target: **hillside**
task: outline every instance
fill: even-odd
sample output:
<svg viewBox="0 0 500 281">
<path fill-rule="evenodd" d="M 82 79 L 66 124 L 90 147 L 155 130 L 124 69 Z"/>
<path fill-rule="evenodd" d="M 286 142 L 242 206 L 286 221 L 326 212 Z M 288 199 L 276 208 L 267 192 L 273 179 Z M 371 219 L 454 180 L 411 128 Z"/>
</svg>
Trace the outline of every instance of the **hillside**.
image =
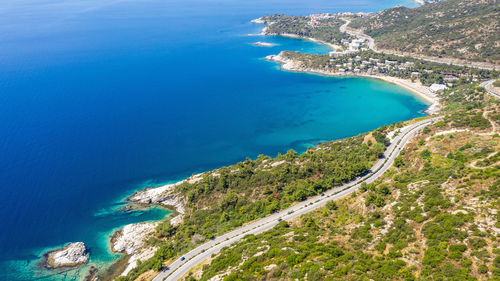
<svg viewBox="0 0 500 281">
<path fill-rule="evenodd" d="M 385 126 L 372 132 L 370 140 L 365 142 L 365 134 L 340 140 L 323 143 L 299 155 L 293 150 L 273 158 L 262 155 L 255 160 L 249 159 L 237 164 L 196 175 L 174 187 L 173 193 L 183 204 L 184 213 L 182 223 L 173 223 L 168 219 L 156 226 L 156 231 L 147 237 L 147 245 L 158 249 L 152 258 L 139 264 L 125 277 L 120 277 L 119 281 L 132 280 L 152 269 L 158 271 L 171 259 L 218 235 L 225 233 L 246 223 L 269 215 L 334 187 L 339 186 L 357 177 L 366 174 L 383 153 L 387 145 L 386 132 L 396 129 L 396 125 L 389 127 Z M 103 280 L 110 280 L 112 276 L 101 276 Z M 164 198 L 169 198 L 171 194 L 166 194 Z M 143 203 L 149 204 L 150 200 Z"/>
<path fill-rule="evenodd" d="M 445 119 L 430 127 L 410 142 L 395 162 L 395 166 L 374 183 L 363 186 L 361 192 L 336 202 L 265 233 L 249 237 L 217 255 L 205 266 L 196 268 L 193 274 L 196 280 L 249 280 L 264 279 L 287 280 L 362 279 L 385 280 L 389 277 L 411 280 L 418 277 L 437 279 L 448 276 L 454 280 L 485 280 L 489 277 L 499 278 L 499 265 L 498 238 L 500 234 L 498 211 L 499 179 L 500 103 L 486 94 L 485 89 L 471 83 L 471 77 L 482 78 L 499 74 L 460 67 L 446 67 L 432 63 L 415 61 L 413 67 L 431 68 L 439 76 L 441 71 L 466 75 L 454 81 L 452 86 L 440 95 Z M 155 271 L 160 271 L 185 253 L 201 244 L 247 223 L 274 213 L 367 173 L 388 145 L 387 133 L 397 133 L 399 128 L 415 120 L 382 127 L 372 132 L 353 137 L 321 144 L 300 155 L 292 151 L 274 158 L 263 156 L 194 176 L 172 186 L 172 192 L 142 191 L 135 196 L 146 200 L 131 200 L 143 204 L 171 202 L 170 207 L 182 201 L 182 220 L 167 220 L 153 226 L 154 231 L 144 236 L 147 248 L 158 249 L 152 258 L 142 260 L 125 276 L 117 280 L 151 280 Z M 289 52 L 315 67 L 331 60 L 320 55 L 307 55 Z M 365 60 L 375 56 L 390 56 L 367 51 Z M 114 275 L 102 272 L 101 280 L 111 280 Z M 423 82 L 440 78 L 428 76 Z M 141 197 L 153 193 L 153 198 Z M 129 256 L 125 256 L 122 263 L 126 263 Z"/>
<path fill-rule="evenodd" d="M 487 62 L 496 64 L 500 63 L 500 25 L 499 21 L 500 15 L 500 3 L 495 0 L 447 0 L 438 3 L 428 4 L 412 9 L 400 6 L 385 10 L 368 17 L 355 19 L 349 26 L 363 31 L 374 38 L 378 49 L 396 51 L 401 53 L 422 55 L 435 57 L 452 58 L 474 61 Z"/>
<path fill-rule="evenodd" d="M 442 95 L 443 102 L 447 105 L 444 119 L 425 130 L 406 147 L 390 171 L 386 172 L 382 178 L 371 184 L 363 185 L 359 191 L 348 198 L 328 203 L 325 207 L 290 222 L 282 222 L 272 230 L 255 236 L 250 235 L 232 247 L 225 249 L 207 264 L 191 273 L 187 280 L 417 280 L 498 280 L 500 276 L 500 255 L 498 238 L 500 234 L 499 212 L 500 180 L 499 150 L 500 103 L 484 94 L 484 89 L 465 83 L 450 90 Z"/>
<path fill-rule="evenodd" d="M 344 22 L 339 15 L 333 14 L 323 14 L 325 15 L 309 16 L 297 16 L 275 15 L 265 16 L 259 19 L 259 22 L 263 22 L 267 25 L 262 32 L 267 35 L 293 35 L 320 40 L 327 43 L 336 44 L 340 44 L 343 39 L 349 39 L 350 35 L 339 30 L 340 27 Z"/>
</svg>

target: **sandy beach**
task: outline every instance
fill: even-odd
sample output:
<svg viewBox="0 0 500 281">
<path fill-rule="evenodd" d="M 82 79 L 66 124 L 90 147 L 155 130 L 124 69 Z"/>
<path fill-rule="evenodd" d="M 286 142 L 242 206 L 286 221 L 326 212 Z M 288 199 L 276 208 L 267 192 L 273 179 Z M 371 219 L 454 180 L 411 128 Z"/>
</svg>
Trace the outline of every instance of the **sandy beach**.
<svg viewBox="0 0 500 281">
<path fill-rule="evenodd" d="M 279 56 L 269 56 L 265 58 L 280 63 L 283 70 L 300 72 L 313 73 L 323 75 L 332 76 L 363 77 L 376 79 L 395 84 L 410 91 L 432 104 L 427 109 L 425 113 L 432 114 L 439 112 L 440 106 L 438 97 L 429 90 L 430 89 L 419 82 L 413 82 L 409 79 L 404 79 L 390 76 L 348 73 L 348 74 L 337 72 L 333 72 L 311 69 L 304 69 L 300 66 L 284 59 Z M 342 47 L 334 44 L 312 38 L 300 36 L 295 34 L 273 34 L 267 32 L 267 26 L 261 30 L 261 33 L 255 35 L 280 36 L 306 40 L 329 46 L 331 48 L 335 50 L 342 49 Z M 259 24 L 266 24 L 261 18 L 259 18 L 251 21 L 251 22 Z"/>
<path fill-rule="evenodd" d="M 321 75 L 337 77 L 360 77 L 376 79 L 395 84 L 410 91 L 425 100 L 431 103 L 425 111 L 427 114 L 431 115 L 439 112 L 440 108 L 439 98 L 426 87 L 419 82 L 413 82 L 409 79 L 404 79 L 390 76 L 348 73 L 340 72 L 333 72 L 322 70 L 307 68 L 303 67 L 300 62 L 296 62 L 282 57 L 279 55 L 271 55 L 264 58 L 267 60 L 273 61 L 281 64 L 281 69 L 288 71 L 317 74 Z"/>
</svg>

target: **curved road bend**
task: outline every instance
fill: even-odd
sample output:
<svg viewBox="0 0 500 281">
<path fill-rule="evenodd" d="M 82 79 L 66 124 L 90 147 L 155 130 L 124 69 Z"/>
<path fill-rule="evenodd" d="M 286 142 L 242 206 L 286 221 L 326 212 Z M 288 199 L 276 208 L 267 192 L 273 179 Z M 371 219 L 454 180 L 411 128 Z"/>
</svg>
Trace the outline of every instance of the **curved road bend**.
<svg viewBox="0 0 500 281">
<path fill-rule="evenodd" d="M 441 117 L 433 117 L 401 128 L 399 134 L 393 138 L 383 157 L 375 164 L 368 174 L 341 186 L 330 190 L 321 195 L 316 196 L 267 217 L 260 219 L 217 237 L 199 246 L 183 255 L 185 260 L 178 259 L 171 263 L 168 268 L 159 273 L 153 280 L 156 281 L 169 281 L 178 280 L 194 267 L 222 249 L 238 241 L 248 234 L 258 234 L 267 231 L 279 223 L 278 219 L 286 220 L 290 220 L 304 214 L 323 206 L 329 201 L 338 199 L 347 195 L 357 190 L 360 186 L 362 182 L 371 183 L 381 176 L 385 171 L 391 167 L 395 159 L 408 141 L 412 137 L 419 131 L 436 120 Z"/>
<path fill-rule="evenodd" d="M 493 83 L 497 80 L 495 79 L 492 80 L 489 80 L 484 82 L 480 84 L 480 86 L 485 88 L 490 95 L 499 99 L 500 99 L 500 90 L 494 88 Z"/>
<path fill-rule="evenodd" d="M 348 26 L 351 21 L 343 17 L 343 19 L 346 23 L 339 27 L 340 32 L 345 32 L 352 36 L 368 40 L 368 48 L 377 53 L 382 53 L 395 55 L 400 56 L 410 56 L 421 60 L 438 63 L 445 64 L 450 64 L 467 67 L 472 67 L 481 69 L 494 70 L 499 69 L 497 64 L 493 64 L 467 61 L 459 59 L 448 58 L 444 58 L 425 56 L 414 56 L 410 54 L 398 53 L 397 51 L 383 50 L 378 50 L 372 37 L 366 34 L 361 30 L 357 30 L 353 28 L 349 28 Z"/>
</svg>

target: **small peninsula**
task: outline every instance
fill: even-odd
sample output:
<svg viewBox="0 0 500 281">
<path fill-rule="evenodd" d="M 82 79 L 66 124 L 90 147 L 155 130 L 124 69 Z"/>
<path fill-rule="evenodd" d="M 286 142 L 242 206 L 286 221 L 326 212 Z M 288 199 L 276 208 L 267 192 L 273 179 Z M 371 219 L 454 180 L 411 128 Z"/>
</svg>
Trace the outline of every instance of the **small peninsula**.
<svg viewBox="0 0 500 281">
<path fill-rule="evenodd" d="M 73 242 L 75 243 L 70 243 L 65 246 L 61 248 L 50 251 L 44 254 L 42 260 L 42 266 L 51 269 L 67 267 L 77 267 L 87 263 L 89 259 L 88 254 L 87 248 L 83 242 Z"/>
</svg>

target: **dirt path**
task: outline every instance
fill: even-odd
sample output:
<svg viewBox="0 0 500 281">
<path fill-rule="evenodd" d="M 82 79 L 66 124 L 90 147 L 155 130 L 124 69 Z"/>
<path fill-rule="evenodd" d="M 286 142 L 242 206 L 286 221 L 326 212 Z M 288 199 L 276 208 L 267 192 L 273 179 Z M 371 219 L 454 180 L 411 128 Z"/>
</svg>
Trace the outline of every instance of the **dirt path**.
<svg viewBox="0 0 500 281">
<path fill-rule="evenodd" d="M 492 109 L 494 110 L 486 110 L 484 111 L 482 116 L 489 121 L 492 126 L 492 127 L 491 131 L 487 133 L 482 133 L 478 135 L 493 135 L 497 133 L 498 133 L 498 128 L 496 122 L 490 118 L 488 114 L 496 112 L 495 108 Z M 490 164 L 490 165 L 482 167 L 477 166 L 478 162 L 489 158 L 493 156 L 498 152 L 496 150 L 488 155 L 484 158 L 475 160 L 469 164 L 471 167 L 477 169 L 484 169 L 492 166 L 496 164 L 496 162 Z"/>
</svg>

